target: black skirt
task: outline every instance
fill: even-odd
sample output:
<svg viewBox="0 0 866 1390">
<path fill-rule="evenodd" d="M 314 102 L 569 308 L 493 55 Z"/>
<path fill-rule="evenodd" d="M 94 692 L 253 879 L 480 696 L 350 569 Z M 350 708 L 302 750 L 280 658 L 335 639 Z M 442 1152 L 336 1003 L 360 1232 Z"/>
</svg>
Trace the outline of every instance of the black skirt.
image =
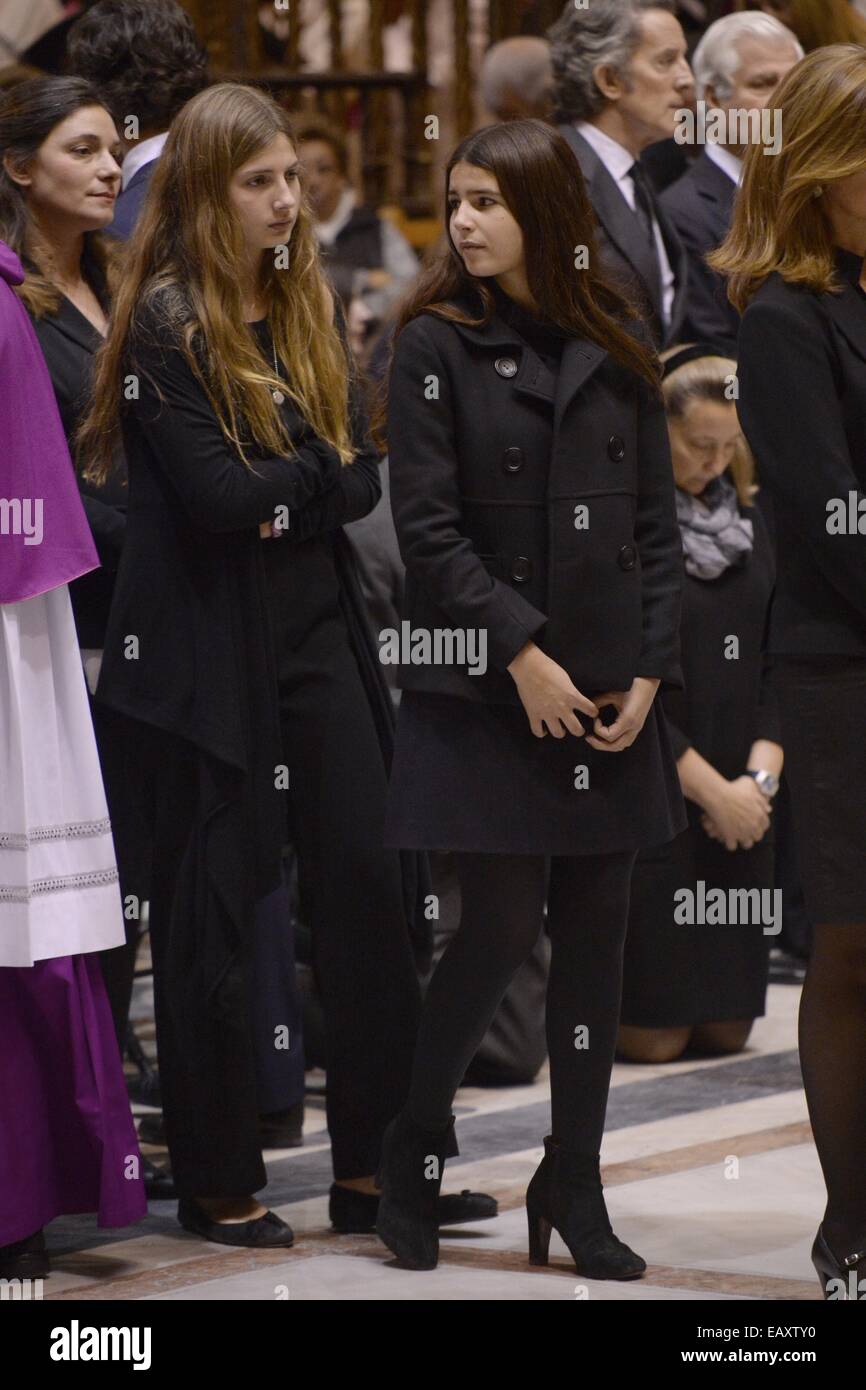
<svg viewBox="0 0 866 1390">
<path fill-rule="evenodd" d="M 866 659 L 855 657 L 803 658 L 793 659 L 774 657 L 774 677 L 782 725 L 786 776 L 789 784 L 798 857 L 806 908 L 813 923 L 866 923 L 866 743 Z"/>
<path fill-rule="evenodd" d="M 598 752 L 577 736 L 535 738 L 523 707 L 479 703 L 439 694 L 404 692 L 399 712 L 386 821 L 386 844 L 393 847 L 447 851 L 555 856 L 591 855 L 638 849 L 667 842 L 686 827 L 686 814 L 663 714 L 656 700 L 636 743 L 621 753 Z"/>
<path fill-rule="evenodd" d="M 661 1028 L 751 1019 L 764 1014 L 770 947 L 777 940 L 780 921 L 769 920 L 777 902 L 771 895 L 774 884 L 774 848 L 770 834 L 750 850 L 729 851 L 708 837 L 699 824 L 693 824 L 671 844 L 660 850 L 643 852 L 637 859 L 632 878 L 628 932 L 625 947 L 621 1020 L 625 1025 Z M 752 910 L 747 921 L 681 923 L 675 920 L 678 890 L 689 889 L 699 898 L 701 881 L 707 894 L 713 889 L 757 889 L 765 894 L 760 901 L 764 917 Z"/>
</svg>

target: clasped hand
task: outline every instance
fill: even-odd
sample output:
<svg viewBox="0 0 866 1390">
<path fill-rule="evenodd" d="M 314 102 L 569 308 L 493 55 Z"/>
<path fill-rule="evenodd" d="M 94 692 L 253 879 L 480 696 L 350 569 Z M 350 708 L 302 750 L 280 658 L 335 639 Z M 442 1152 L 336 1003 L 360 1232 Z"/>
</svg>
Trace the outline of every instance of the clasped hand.
<svg viewBox="0 0 866 1390">
<path fill-rule="evenodd" d="M 534 735 L 540 738 L 549 733 L 560 740 L 570 733 L 577 737 L 586 737 L 587 743 L 598 751 L 619 752 L 631 746 L 642 729 L 660 681 L 638 676 L 628 691 L 606 692 L 591 700 L 577 689 L 566 671 L 530 641 L 507 667 L 515 682 Z M 606 705 L 613 705 L 618 713 L 611 725 L 603 725 L 600 712 Z M 576 711 L 589 715 L 594 721 L 591 733 L 586 733 Z"/>
<path fill-rule="evenodd" d="M 750 849 L 762 839 L 769 828 L 772 804 L 759 788 L 754 778 L 744 774 L 739 777 L 725 783 L 722 793 L 700 819 L 702 826 L 709 837 L 724 845 L 731 852 L 741 848 Z"/>
</svg>

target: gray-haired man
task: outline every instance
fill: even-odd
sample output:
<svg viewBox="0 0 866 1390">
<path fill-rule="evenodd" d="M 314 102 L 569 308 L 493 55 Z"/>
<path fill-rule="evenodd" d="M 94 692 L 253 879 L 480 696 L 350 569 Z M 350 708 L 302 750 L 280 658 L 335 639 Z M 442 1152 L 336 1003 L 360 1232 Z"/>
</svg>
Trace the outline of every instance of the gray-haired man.
<svg viewBox="0 0 866 1390">
<path fill-rule="evenodd" d="M 708 143 L 687 173 L 661 195 L 662 206 L 672 221 L 689 256 L 689 279 L 683 337 L 686 341 L 730 341 L 733 349 L 739 330 L 739 314 L 728 301 L 724 281 L 706 265 L 705 256 L 720 245 L 729 231 L 745 150 L 734 131 L 742 123 L 733 119 L 724 122 L 731 130 L 725 143 Z M 708 29 L 692 57 L 699 99 L 709 111 L 736 113 L 740 117 L 769 108 L 775 88 L 791 68 L 803 57 L 803 50 L 793 33 L 773 17 L 752 10 L 721 18 Z"/>
<path fill-rule="evenodd" d="M 684 314 L 688 260 L 677 234 L 658 202 L 638 159 L 644 148 L 675 135 L 677 112 L 691 104 L 694 83 L 686 56 L 686 39 L 674 13 L 674 0 L 592 0 L 585 9 L 568 3 L 558 22 L 548 31 L 554 75 L 554 105 L 559 127 L 579 160 L 601 228 L 601 248 L 606 264 L 632 300 L 640 300 L 657 346 L 678 341 Z"/>
</svg>

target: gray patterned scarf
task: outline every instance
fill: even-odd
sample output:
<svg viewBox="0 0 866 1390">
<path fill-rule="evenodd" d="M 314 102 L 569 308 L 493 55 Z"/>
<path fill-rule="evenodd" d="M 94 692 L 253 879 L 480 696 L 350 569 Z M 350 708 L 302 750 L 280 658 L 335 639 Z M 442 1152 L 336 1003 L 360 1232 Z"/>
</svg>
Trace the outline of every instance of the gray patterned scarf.
<svg viewBox="0 0 866 1390">
<path fill-rule="evenodd" d="M 730 567 L 741 567 L 747 563 L 753 547 L 753 522 L 740 514 L 736 489 L 731 480 L 723 474 L 708 485 L 699 498 L 676 488 L 677 511 L 685 557 L 685 572 L 704 581 L 718 578 Z"/>
</svg>

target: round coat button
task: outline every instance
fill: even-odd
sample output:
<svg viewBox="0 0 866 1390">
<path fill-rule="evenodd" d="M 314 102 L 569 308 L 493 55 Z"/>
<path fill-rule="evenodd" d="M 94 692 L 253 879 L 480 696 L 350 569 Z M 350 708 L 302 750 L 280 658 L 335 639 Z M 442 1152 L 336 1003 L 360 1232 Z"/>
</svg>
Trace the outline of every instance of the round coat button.
<svg viewBox="0 0 866 1390">
<path fill-rule="evenodd" d="M 500 357 L 495 360 L 495 369 L 499 375 L 508 378 L 513 377 L 516 373 L 518 369 L 517 362 L 511 357 Z"/>
<path fill-rule="evenodd" d="M 532 562 L 527 556 L 515 556 L 511 563 L 510 572 L 512 580 L 517 583 L 525 583 L 531 578 L 532 572 Z"/>
<path fill-rule="evenodd" d="M 524 465 L 524 451 L 519 447 L 512 447 L 505 450 L 502 459 L 502 465 L 505 472 L 512 474 L 520 472 Z"/>
<path fill-rule="evenodd" d="M 624 441 L 621 437 L 614 435 L 609 439 L 608 446 L 608 451 L 609 457 L 612 461 L 617 462 L 621 461 L 625 456 L 625 445 Z"/>
<path fill-rule="evenodd" d="M 618 554 L 618 563 L 621 569 L 628 571 L 634 569 L 636 562 L 636 551 L 634 547 L 630 545 L 625 545 L 620 550 Z"/>
</svg>

